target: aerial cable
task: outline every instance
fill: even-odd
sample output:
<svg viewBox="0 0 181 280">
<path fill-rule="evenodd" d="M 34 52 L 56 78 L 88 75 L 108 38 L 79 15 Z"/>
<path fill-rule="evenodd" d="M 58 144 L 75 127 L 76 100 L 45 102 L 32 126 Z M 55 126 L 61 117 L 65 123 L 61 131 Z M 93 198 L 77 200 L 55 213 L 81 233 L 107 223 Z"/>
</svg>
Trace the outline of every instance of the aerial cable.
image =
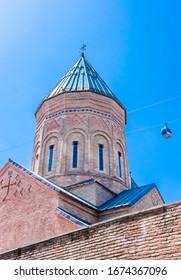
<svg viewBox="0 0 181 280">
<path fill-rule="evenodd" d="M 29 143 L 33 142 L 33 140 L 29 140 L 29 141 L 19 144 L 15 146 L 10 147 L 2 150 L 0 150 L 0 154 L 1 153 L 17 148 L 20 147 Z"/>
<path fill-rule="evenodd" d="M 126 134 L 137 132 L 148 129 L 157 127 L 161 127 L 163 124 L 164 123 L 159 123 L 161 124 L 158 124 L 150 126 L 137 129 L 126 132 Z M 25 142 L 15 146 L 13 146 L 3 150 L 0 150 L 0 154 L 1 153 L 17 148 L 32 142 L 34 141 L 32 140 Z M 176 119 L 168 122 L 170 123 L 168 124 L 173 123 L 179 121 L 181 121 L 181 118 Z"/>
<path fill-rule="evenodd" d="M 163 125 L 163 122 L 162 124 L 158 124 L 146 127 L 133 130 L 126 132 L 126 134 L 127 134 L 140 131 L 152 128 L 159 127 Z M 181 118 L 179 118 L 168 122 L 169 124 L 172 123 L 179 121 L 181 121 Z"/>
<path fill-rule="evenodd" d="M 152 107 L 166 102 L 176 99 L 181 97 L 181 95 L 178 95 L 176 96 L 162 100 L 158 102 L 148 105 L 138 108 L 128 111 L 129 114 L 138 111 Z M 1 153 L 17 148 L 27 144 L 31 142 L 33 142 L 33 140 L 29 140 L 29 141 L 19 144 L 15 146 L 10 147 L 6 149 L 0 150 L 0 154 Z M 163 124 L 159 124 L 155 125 L 143 128 L 137 129 L 130 131 L 126 132 L 126 134 L 135 132 L 140 131 L 147 129 L 161 126 Z M 170 121 L 169 122 L 169 123 L 173 123 L 173 122 L 181 120 L 181 119 L 176 119 L 178 120 Z"/>
<path fill-rule="evenodd" d="M 138 111 L 152 107 L 166 102 L 176 99 L 181 97 L 181 95 L 177 95 L 177 96 L 165 99 L 166 100 L 161 100 L 161 101 L 148 105 L 138 108 L 128 111 L 128 114 L 133 113 L 137 111 Z"/>
</svg>

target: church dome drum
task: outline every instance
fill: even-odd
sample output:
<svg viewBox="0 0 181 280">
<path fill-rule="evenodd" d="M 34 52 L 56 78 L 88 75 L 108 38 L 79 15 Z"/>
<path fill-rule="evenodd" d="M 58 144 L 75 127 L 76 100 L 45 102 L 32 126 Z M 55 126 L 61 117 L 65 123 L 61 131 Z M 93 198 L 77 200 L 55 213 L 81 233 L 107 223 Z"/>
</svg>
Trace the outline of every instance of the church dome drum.
<svg viewBox="0 0 181 280">
<path fill-rule="evenodd" d="M 44 99 L 36 112 L 37 125 L 37 132 L 35 138 L 34 152 L 32 166 L 33 171 L 59 185 L 64 186 L 93 178 L 98 179 L 104 184 L 116 192 L 129 188 L 126 146 L 125 135 L 124 131 L 126 123 L 126 109 L 117 98 L 85 57 L 83 53 L 80 58 L 68 72 L 63 77 L 51 92 Z"/>
</svg>

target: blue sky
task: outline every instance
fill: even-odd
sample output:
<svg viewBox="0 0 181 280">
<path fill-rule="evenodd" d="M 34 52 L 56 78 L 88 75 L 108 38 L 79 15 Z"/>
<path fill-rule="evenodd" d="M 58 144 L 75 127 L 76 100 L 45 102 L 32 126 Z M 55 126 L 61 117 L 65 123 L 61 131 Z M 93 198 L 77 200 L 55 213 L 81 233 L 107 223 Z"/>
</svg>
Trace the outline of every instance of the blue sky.
<svg viewBox="0 0 181 280">
<path fill-rule="evenodd" d="M 88 1 L 78 0 L 74 1 L 52 0 L 14 0 L 0 0 L 0 94 L 1 98 L 0 107 L 1 128 L 0 133 L 0 164 L 1 168 L 10 157 L 26 167 L 30 168 L 34 137 L 36 126 L 34 113 L 42 100 L 76 61 L 80 57 L 79 48 L 83 43 L 87 44 L 86 57 L 115 94 L 125 106 L 128 112 L 128 123 L 126 129 L 129 167 L 136 182 L 140 185 L 155 182 L 166 202 L 172 202 L 181 199 L 180 159 L 181 155 L 180 143 L 181 135 L 181 72 L 180 68 L 181 62 L 181 2 L 177 0 L 94 0 Z M 166 121 L 173 132 L 171 139 L 164 139 L 159 132 Z"/>
</svg>

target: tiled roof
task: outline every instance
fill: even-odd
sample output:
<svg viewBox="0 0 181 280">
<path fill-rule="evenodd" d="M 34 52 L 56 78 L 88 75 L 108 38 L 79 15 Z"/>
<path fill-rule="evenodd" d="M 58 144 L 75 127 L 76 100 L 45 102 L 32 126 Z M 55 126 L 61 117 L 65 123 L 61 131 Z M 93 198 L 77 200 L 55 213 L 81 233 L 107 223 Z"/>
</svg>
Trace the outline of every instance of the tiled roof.
<svg viewBox="0 0 181 280">
<path fill-rule="evenodd" d="M 45 98 L 46 99 L 67 91 L 81 91 L 88 90 L 108 96 L 113 98 L 119 102 L 113 93 L 91 65 L 87 59 L 86 60 L 83 53 L 81 57 L 67 73 L 63 77 L 58 83 L 55 87 Z"/>
<path fill-rule="evenodd" d="M 122 206 L 127 206 L 125 205 L 132 206 L 144 196 L 150 191 L 154 188 L 158 189 L 157 188 L 155 184 L 150 184 L 145 186 L 144 186 L 122 191 L 117 197 L 114 197 L 100 206 L 99 209 L 100 210 L 104 210 Z"/>
</svg>

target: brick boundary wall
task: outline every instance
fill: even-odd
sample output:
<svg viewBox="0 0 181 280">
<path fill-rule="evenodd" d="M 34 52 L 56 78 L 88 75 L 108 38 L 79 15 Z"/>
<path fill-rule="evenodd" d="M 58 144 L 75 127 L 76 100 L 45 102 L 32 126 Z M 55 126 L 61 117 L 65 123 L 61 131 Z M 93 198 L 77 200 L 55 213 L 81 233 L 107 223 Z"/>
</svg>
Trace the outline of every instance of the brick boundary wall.
<svg viewBox="0 0 181 280">
<path fill-rule="evenodd" d="M 18 259 L 22 260 L 27 259 L 73 259 L 138 259 L 181 259 L 181 201 L 179 201 L 174 203 L 156 207 L 147 210 L 126 215 L 122 217 L 112 219 L 108 221 L 93 225 L 83 229 L 77 230 L 73 232 L 59 236 L 34 244 L 8 252 L 1 254 L 0 259 Z"/>
</svg>

